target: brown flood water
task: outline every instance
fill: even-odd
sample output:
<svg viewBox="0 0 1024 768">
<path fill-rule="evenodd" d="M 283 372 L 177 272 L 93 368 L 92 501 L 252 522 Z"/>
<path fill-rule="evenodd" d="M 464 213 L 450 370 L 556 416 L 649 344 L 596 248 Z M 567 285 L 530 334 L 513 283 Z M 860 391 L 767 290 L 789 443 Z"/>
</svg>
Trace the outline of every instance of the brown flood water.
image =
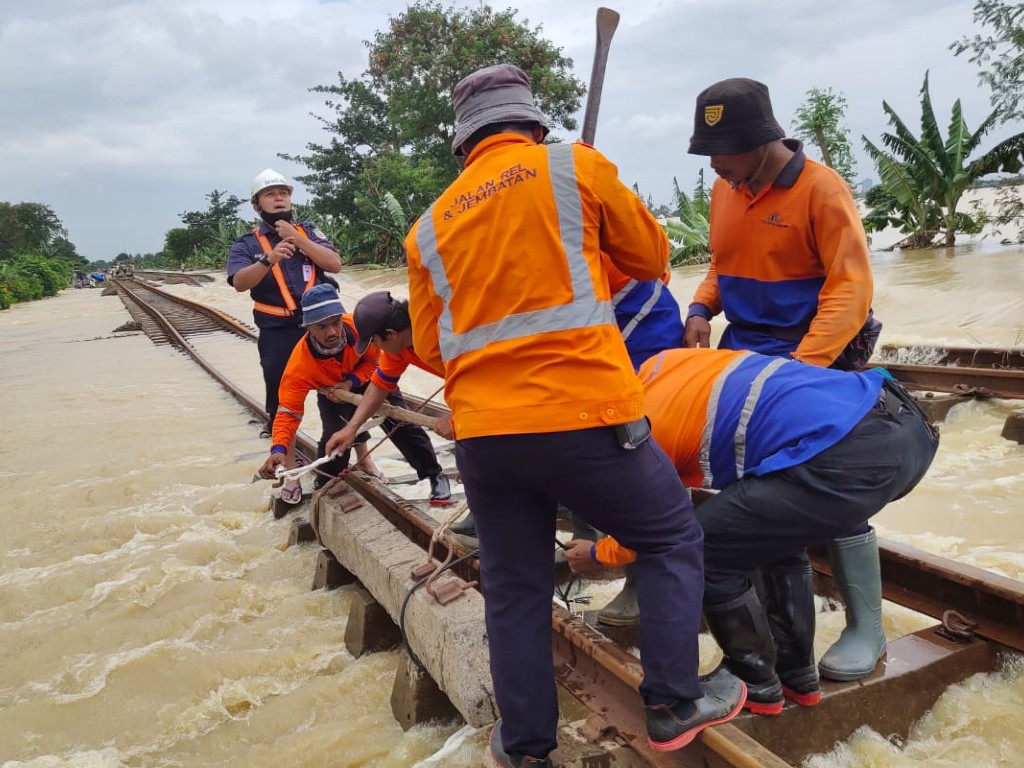
<svg viewBox="0 0 1024 768">
<path fill-rule="evenodd" d="M 268 511 L 268 484 L 249 482 L 267 447 L 238 405 L 188 359 L 137 334 L 111 333 L 129 318 L 118 299 L 79 289 L 0 313 L 0 378 L 5 400 L 0 415 L 3 530 L 0 534 L 0 768 L 101 768 L 185 766 L 276 766 L 331 768 L 475 767 L 481 764 L 484 733 L 461 730 L 456 724 L 402 730 L 391 717 L 389 700 L 396 652 L 352 659 L 343 644 L 348 592 L 310 592 L 315 550 L 308 546 L 285 549 L 289 521 L 275 521 Z M 992 402 L 961 405 L 943 429 L 942 448 L 928 477 L 914 493 L 877 515 L 876 527 L 887 537 L 1018 579 L 1024 578 L 1024 447 L 1001 440 L 999 432 L 1012 403 Z M 906 255 L 876 254 L 876 312 L 885 323 L 882 342 L 1024 345 L 1024 251 L 991 247 Z M 1024 749 L 1024 667 L 1016 660 L 1000 675 L 979 676 L 949 690 L 904 745 L 865 730 L 831 753 L 809 759 L 808 768 L 852 768 L 856 766 L 1018 766 Z M 220 369 L 259 398 L 262 390 L 255 345 L 217 335 L 195 343 Z M 343 294 L 349 307 L 368 290 L 384 288 L 406 295 L 402 271 L 360 271 L 344 274 Z M 249 302 L 220 280 L 201 288 L 176 286 L 169 289 L 250 320 Z M 891 638 L 932 622 L 887 603 L 885 624 Z M 684 305 L 703 270 L 678 270 L 670 287 Z M 817 648 L 822 651 L 840 630 L 839 614 L 820 614 Z M 427 397 L 439 382 L 415 371 L 402 386 Z M 596 604 L 616 593 L 615 583 L 590 585 Z M 304 430 L 314 436 L 319 428 L 312 399 Z M 385 472 L 405 473 L 401 463 L 382 459 Z M 710 641 L 701 656 L 705 668 L 715 661 Z"/>
</svg>

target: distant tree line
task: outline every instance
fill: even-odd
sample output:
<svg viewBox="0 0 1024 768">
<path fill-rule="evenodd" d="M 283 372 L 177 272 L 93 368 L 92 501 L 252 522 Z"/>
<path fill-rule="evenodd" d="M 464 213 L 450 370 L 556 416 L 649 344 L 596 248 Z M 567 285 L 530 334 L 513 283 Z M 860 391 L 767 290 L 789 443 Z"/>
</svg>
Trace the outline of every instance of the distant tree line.
<svg viewBox="0 0 1024 768">
<path fill-rule="evenodd" d="M 0 309 L 8 309 L 13 303 L 51 296 L 70 284 L 75 269 L 87 268 L 88 262 L 78 254 L 73 243 L 68 240 L 64 225 L 50 206 L 34 202 L 0 202 Z"/>
</svg>

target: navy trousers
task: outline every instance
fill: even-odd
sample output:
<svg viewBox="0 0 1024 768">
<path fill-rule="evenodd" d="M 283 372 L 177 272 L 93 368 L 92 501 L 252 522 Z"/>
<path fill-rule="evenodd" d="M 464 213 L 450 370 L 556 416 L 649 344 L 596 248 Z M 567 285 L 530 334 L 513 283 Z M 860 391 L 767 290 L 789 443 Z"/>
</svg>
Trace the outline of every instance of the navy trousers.
<svg viewBox="0 0 1024 768">
<path fill-rule="evenodd" d="M 866 521 L 890 502 L 910 492 L 924 476 L 937 450 L 938 439 L 922 412 L 896 384 L 887 382 L 875 407 L 842 440 L 801 465 L 762 476 L 745 476 L 699 506 L 696 513 L 705 534 L 705 603 L 718 606 L 742 595 L 751 586 L 751 572 L 766 565 L 793 565 L 807 560 L 806 547 L 813 542 L 850 535 L 850 531 L 867 530 Z"/>
<path fill-rule="evenodd" d="M 553 668 L 551 607 L 554 590 L 553 558 L 557 506 L 560 502 L 637 553 L 635 575 L 642 618 L 640 644 L 644 678 L 640 691 L 647 703 L 668 703 L 702 696 L 698 680 L 698 636 L 703 585 L 702 534 L 688 496 L 666 454 L 650 439 L 634 450 L 622 449 L 611 426 L 566 432 L 482 437 L 457 441 L 456 459 L 473 515 L 480 546 L 481 579 L 493 685 L 503 725 L 501 738 L 506 751 L 544 758 L 555 747 L 558 712 Z"/>
<path fill-rule="evenodd" d="M 306 329 L 300 325 L 288 325 L 279 327 L 261 328 L 257 340 L 258 348 L 265 386 L 265 409 L 268 414 L 268 424 L 272 426 L 279 404 L 278 393 L 282 377 L 288 360 L 297 343 L 305 335 Z"/>
</svg>

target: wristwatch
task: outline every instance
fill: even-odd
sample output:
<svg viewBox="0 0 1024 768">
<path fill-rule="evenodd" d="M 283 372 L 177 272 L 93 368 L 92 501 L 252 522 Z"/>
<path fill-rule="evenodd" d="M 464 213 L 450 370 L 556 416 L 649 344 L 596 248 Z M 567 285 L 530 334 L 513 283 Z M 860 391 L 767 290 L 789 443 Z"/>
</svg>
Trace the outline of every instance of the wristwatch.
<svg viewBox="0 0 1024 768">
<path fill-rule="evenodd" d="M 257 260 L 257 262 L 263 265 L 268 268 L 272 268 L 272 264 L 267 254 L 263 252 Z"/>
</svg>

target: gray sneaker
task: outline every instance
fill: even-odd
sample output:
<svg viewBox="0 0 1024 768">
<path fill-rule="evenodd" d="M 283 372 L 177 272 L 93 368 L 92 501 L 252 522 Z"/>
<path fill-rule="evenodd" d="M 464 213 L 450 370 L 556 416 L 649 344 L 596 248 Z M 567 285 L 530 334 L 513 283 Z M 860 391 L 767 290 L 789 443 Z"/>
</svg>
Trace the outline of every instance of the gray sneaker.
<svg viewBox="0 0 1024 768">
<path fill-rule="evenodd" d="M 645 712 L 649 746 L 656 751 L 670 751 L 679 749 L 692 742 L 701 731 L 708 727 L 724 723 L 736 717 L 741 711 L 746 698 L 746 687 L 744 683 L 721 667 L 700 681 L 704 696 L 696 701 L 681 700 L 672 706 L 662 705 L 645 705 Z"/>
<path fill-rule="evenodd" d="M 553 768 L 553 764 L 549 758 L 537 758 L 516 753 L 510 754 L 505 751 L 501 741 L 500 731 L 501 721 L 500 718 L 492 728 L 489 738 L 489 754 L 494 768 Z"/>
</svg>

